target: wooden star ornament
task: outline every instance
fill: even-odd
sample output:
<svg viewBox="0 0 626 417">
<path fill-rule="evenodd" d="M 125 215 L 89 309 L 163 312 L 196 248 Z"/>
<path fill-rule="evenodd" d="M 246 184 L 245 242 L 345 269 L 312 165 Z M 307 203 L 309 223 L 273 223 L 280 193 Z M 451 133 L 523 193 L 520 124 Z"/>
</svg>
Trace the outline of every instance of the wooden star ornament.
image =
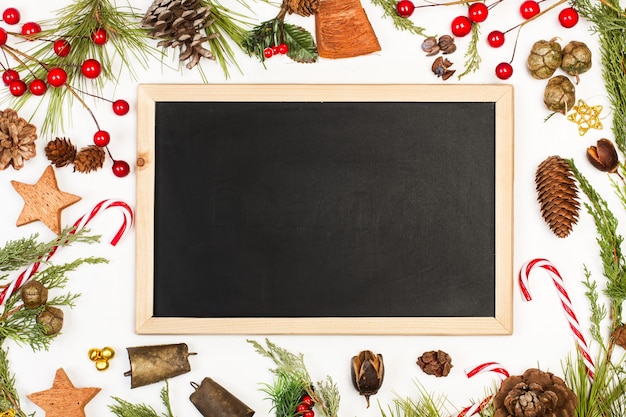
<svg viewBox="0 0 626 417">
<path fill-rule="evenodd" d="M 41 221 L 57 235 L 61 234 L 61 213 L 63 209 L 81 200 L 81 197 L 61 191 L 58 186 L 55 174 L 50 164 L 35 184 L 27 184 L 15 181 L 11 181 L 14 188 L 21 196 L 25 203 L 22 211 L 17 220 L 16 225 L 21 226 L 38 220 Z"/>
<path fill-rule="evenodd" d="M 30 394 L 27 397 L 45 411 L 46 417 L 85 417 L 85 413 L 84 409 L 87 403 L 92 399 L 100 392 L 101 388 L 75 388 L 63 368 L 59 368 L 56 372 L 53 385 L 50 389 Z"/>
</svg>

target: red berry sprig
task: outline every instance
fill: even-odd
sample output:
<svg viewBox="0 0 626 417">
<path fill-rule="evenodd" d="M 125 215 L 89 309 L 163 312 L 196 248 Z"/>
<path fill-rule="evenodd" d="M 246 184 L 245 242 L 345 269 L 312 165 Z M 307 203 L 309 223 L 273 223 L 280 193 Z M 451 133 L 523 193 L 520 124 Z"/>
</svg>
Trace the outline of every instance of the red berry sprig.
<svg viewBox="0 0 626 417">
<path fill-rule="evenodd" d="M 19 23 L 21 16 L 19 10 L 13 7 L 8 7 L 10 8 L 5 9 L 2 15 L 2 18 L 4 22 L 10 25 L 14 25 L 18 23 Z"/>
<path fill-rule="evenodd" d="M 283 55 L 287 53 L 289 49 L 287 44 L 283 43 L 280 44 L 264 48 L 264 57 L 267 59 L 279 54 Z"/>
<path fill-rule="evenodd" d="M 108 35 L 105 29 L 103 28 L 99 28 L 93 32 L 91 36 L 91 38 L 94 44 L 99 45 L 103 45 L 107 43 L 108 39 Z"/>
<path fill-rule="evenodd" d="M 299 416 L 304 417 L 314 417 L 315 415 L 314 410 L 313 412 L 314 401 L 310 395 L 306 394 L 301 397 L 300 402 L 297 406 L 295 411 Z"/>
<path fill-rule="evenodd" d="M 396 11 L 399 16 L 406 18 L 410 17 L 413 13 L 415 9 L 415 7 L 414 3 L 410 0 L 400 0 L 396 5 Z"/>
</svg>

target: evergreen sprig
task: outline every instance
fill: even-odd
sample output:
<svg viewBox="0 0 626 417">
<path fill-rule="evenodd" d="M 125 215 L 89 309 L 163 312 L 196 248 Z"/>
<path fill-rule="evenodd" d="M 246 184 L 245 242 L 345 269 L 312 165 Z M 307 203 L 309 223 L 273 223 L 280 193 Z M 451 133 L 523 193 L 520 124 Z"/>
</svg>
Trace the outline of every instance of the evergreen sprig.
<svg viewBox="0 0 626 417">
<path fill-rule="evenodd" d="M 135 404 L 117 397 L 112 397 L 116 404 L 109 405 L 109 408 L 113 414 L 119 417 L 174 417 L 172 413 L 168 382 L 166 379 L 165 384 L 160 393 L 161 401 L 167 411 L 159 415 L 152 406 L 141 403 L 139 404 Z"/>
<path fill-rule="evenodd" d="M 371 0 L 372 4 L 383 9 L 383 18 L 391 18 L 395 28 L 400 31 L 406 31 L 412 34 L 418 35 L 426 38 L 434 36 L 432 35 L 427 35 L 425 28 L 416 25 L 409 19 L 398 15 L 396 8 L 397 0 Z"/>
<path fill-rule="evenodd" d="M 393 400 L 392 404 L 388 405 L 386 409 L 379 405 L 379 407 L 382 417 L 442 417 L 454 414 L 448 410 L 451 406 L 450 402 L 444 394 L 436 394 L 428 391 L 417 381 L 413 381 L 418 391 L 417 395 L 413 397 L 401 397 L 397 395 Z"/>
<path fill-rule="evenodd" d="M 313 36 L 305 29 L 296 25 L 285 23 L 282 11 L 276 18 L 265 21 L 256 26 L 248 32 L 241 44 L 243 49 L 250 55 L 255 55 L 262 63 L 266 59 L 264 53 L 265 49 L 285 43 L 288 48 L 287 56 L 298 63 L 313 63 L 317 61 L 318 57 L 317 48 Z"/>
<path fill-rule="evenodd" d="M 0 349 L 0 413 L 15 413 L 16 416 L 21 417 L 27 417 L 26 413 L 21 408 L 19 395 L 15 387 L 15 376 L 11 373 L 7 353 L 4 349 Z"/>
<path fill-rule="evenodd" d="M 273 402 L 273 408 L 277 413 L 277 417 L 294 417 L 298 414 L 289 414 L 295 412 L 295 407 L 291 407 L 293 400 L 297 395 L 298 400 L 302 397 L 303 391 L 307 393 L 321 410 L 323 415 L 327 417 L 337 417 L 340 399 L 338 388 L 329 375 L 325 381 L 320 381 L 314 386 L 304 362 L 304 357 L 302 353 L 296 355 L 266 339 L 266 347 L 253 340 L 248 340 L 257 353 L 272 360 L 277 367 L 271 370 L 276 377 L 272 385 L 265 384 L 263 390 Z M 279 415 L 279 411 L 286 413 Z"/>
<path fill-rule="evenodd" d="M 602 332 L 602 322 L 607 316 L 607 311 L 605 305 L 599 302 L 599 295 L 596 281 L 591 281 L 591 272 L 584 266 L 585 281 L 584 279 L 583 284 L 587 289 L 585 294 L 590 303 L 591 316 L 590 317 L 590 332 L 592 339 L 598 343 L 601 348 L 606 349 L 606 346 Z"/>
<path fill-rule="evenodd" d="M 467 48 L 466 52 L 464 56 L 466 58 L 464 71 L 459 75 L 458 74 L 458 79 L 460 79 L 464 76 L 479 69 L 482 60 L 479 53 L 478 49 L 478 45 L 480 32 L 479 24 L 473 24 L 471 30 L 472 36 Z"/>
</svg>

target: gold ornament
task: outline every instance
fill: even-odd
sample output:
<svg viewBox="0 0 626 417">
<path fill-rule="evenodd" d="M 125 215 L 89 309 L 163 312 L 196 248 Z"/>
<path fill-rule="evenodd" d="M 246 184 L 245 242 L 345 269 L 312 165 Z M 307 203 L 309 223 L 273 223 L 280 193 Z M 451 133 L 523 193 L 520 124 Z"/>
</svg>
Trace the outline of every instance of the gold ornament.
<svg viewBox="0 0 626 417">
<path fill-rule="evenodd" d="M 109 360 L 115 356 L 115 352 L 112 348 L 107 346 L 101 349 L 97 348 L 92 348 L 88 351 L 88 355 L 89 359 L 95 363 L 95 366 L 98 371 L 103 371 L 109 368 Z"/>
<path fill-rule="evenodd" d="M 591 128 L 601 130 L 603 126 L 599 118 L 600 114 L 604 107 L 600 105 L 594 106 L 589 106 L 583 99 L 579 99 L 576 105 L 572 107 L 573 112 L 567 116 L 567 119 L 577 124 L 579 129 L 579 135 L 582 136 Z"/>
</svg>

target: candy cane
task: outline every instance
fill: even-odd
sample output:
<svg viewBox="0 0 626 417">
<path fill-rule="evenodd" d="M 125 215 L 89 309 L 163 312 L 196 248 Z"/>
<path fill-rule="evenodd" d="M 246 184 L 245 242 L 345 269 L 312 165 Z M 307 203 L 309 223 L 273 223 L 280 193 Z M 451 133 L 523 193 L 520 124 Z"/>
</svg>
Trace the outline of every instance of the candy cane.
<svg viewBox="0 0 626 417">
<path fill-rule="evenodd" d="M 579 351 L 583 358 L 589 377 L 593 379 L 594 373 L 594 364 L 581 328 L 573 309 L 571 301 L 565 288 L 564 281 L 558 270 L 550 261 L 541 258 L 537 258 L 529 261 L 522 267 L 519 273 L 519 282 L 521 293 L 526 301 L 531 301 L 532 298 L 528 289 L 529 283 L 529 274 L 535 267 L 542 268 L 547 271 L 551 277 L 558 294 L 560 301 L 571 331 L 577 343 Z"/>
<path fill-rule="evenodd" d="M 133 212 L 130 206 L 124 202 L 116 200 L 104 200 L 99 203 L 88 213 L 80 217 L 74 224 L 73 230 L 69 234 L 74 234 L 85 227 L 89 222 L 101 212 L 112 207 L 118 207 L 122 209 L 124 218 L 121 226 L 109 244 L 115 247 L 126 231 L 134 222 L 134 217 Z M 0 306 L 4 304 L 7 298 L 12 295 L 29 279 L 38 271 L 41 262 L 37 261 L 30 265 L 20 273 L 18 277 L 0 292 Z M 50 251 L 44 260 L 47 261 L 55 254 L 60 245 L 56 245 Z"/>
<path fill-rule="evenodd" d="M 471 378 L 481 373 L 490 372 L 495 373 L 503 380 L 509 377 L 509 372 L 499 364 L 496 362 L 487 362 L 465 371 L 468 378 Z M 479 403 L 465 408 L 456 416 L 459 417 L 463 417 L 475 415 L 482 411 L 492 400 L 493 396 L 488 396 Z"/>
</svg>

